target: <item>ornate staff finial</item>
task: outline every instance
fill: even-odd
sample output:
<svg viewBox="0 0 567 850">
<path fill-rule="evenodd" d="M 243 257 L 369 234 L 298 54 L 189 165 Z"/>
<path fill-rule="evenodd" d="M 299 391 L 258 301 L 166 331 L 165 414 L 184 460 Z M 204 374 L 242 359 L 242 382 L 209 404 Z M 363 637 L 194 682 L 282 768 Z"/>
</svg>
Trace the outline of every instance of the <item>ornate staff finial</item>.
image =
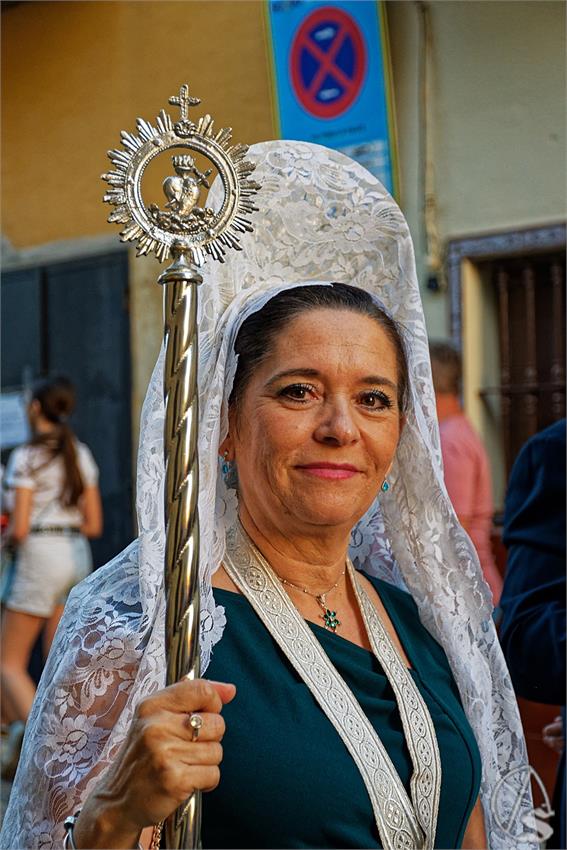
<svg viewBox="0 0 567 850">
<path fill-rule="evenodd" d="M 163 109 L 157 117 L 155 126 L 141 118 L 137 118 L 138 135 L 123 130 L 121 136 L 123 149 L 109 150 L 108 155 L 115 169 L 101 176 L 111 187 L 104 196 L 104 201 L 116 207 L 107 220 L 125 225 L 120 235 L 122 241 L 136 241 L 138 256 L 154 252 L 161 262 L 172 255 L 173 246 L 184 251 L 194 265 L 201 266 L 207 255 L 223 262 L 227 248 L 240 249 L 239 234 L 253 229 L 247 216 L 256 210 L 252 199 L 260 186 L 249 178 L 255 167 L 246 157 L 248 145 L 231 145 L 232 128 L 215 129 L 211 115 L 204 115 L 195 123 L 189 119 L 189 108 L 199 104 L 201 99 L 189 96 L 189 86 L 183 83 L 177 95 L 169 98 L 169 103 L 180 107 L 181 117 L 177 123 Z M 208 159 L 213 167 L 203 174 L 195 167 L 182 174 L 179 169 L 179 156 L 174 157 L 175 177 L 165 178 L 164 190 L 168 202 L 164 211 L 155 203 L 146 207 L 142 198 L 141 184 L 145 169 L 154 158 L 169 150 L 185 148 Z M 217 169 L 226 192 L 219 211 L 197 204 L 202 188 L 208 188 L 207 176 Z M 182 195 L 193 198 L 192 205 L 182 201 Z M 179 204 L 175 206 L 171 192 L 178 198 Z"/>
<path fill-rule="evenodd" d="M 187 83 L 168 102 L 180 108 L 181 118 L 176 124 L 163 109 L 156 119 L 156 126 L 137 118 L 138 135 L 122 131 L 122 148 L 107 152 L 115 168 L 102 176 L 110 187 L 103 199 L 114 206 L 108 221 L 124 224 L 120 239 L 137 242 L 137 255 L 154 252 L 161 262 L 170 256 L 174 261 L 158 278 L 164 286 L 164 315 L 166 350 L 164 370 L 165 421 L 164 448 L 166 474 L 165 489 L 166 537 L 164 575 L 166 594 L 166 627 L 167 685 L 183 677 L 194 678 L 200 676 L 199 649 L 200 602 L 199 591 L 198 439 L 198 356 L 197 311 L 198 285 L 202 280 L 197 270 L 207 256 L 223 262 L 227 248 L 240 249 L 240 235 L 253 229 L 247 215 L 256 210 L 252 199 L 260 186 L 249 178 L 255 167 L 246 157 L 248 146 L 231 144 L 231 128 L 216 130 L 209 114 L 195 122 L 189 120 L 189 108 L 200 104 L 199 98 L 190 97 Z M 166 821 L 166 846 L 172 848 L 200 847 L 200 796 L 197 792 Z M 163 180 L 164 206 L 144 204 L 141 185 L 146 166 L 157 156 L 175 150 L 170 162 L 175 173 Z M 222 205 L 215 211 L 200 200 L 214 169 L 218 170 L 224 190 Z M 195 154 L 204 156 L 212 166 L 201 172 L 196 165 Z M 161 825 L 155 829 L 152 846 L 159 846 Z"/>
</svg>

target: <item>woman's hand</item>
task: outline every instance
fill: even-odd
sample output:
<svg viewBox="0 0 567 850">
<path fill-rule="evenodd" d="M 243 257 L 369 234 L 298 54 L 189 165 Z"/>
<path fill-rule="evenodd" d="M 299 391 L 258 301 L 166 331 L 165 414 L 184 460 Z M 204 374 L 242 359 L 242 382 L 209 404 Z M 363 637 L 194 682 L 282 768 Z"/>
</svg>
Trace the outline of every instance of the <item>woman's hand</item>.
<svg viewBox="0 0 567 850">
<path fill-rule="evenodd" d="M 183 680 L 139 702 L 125 742 L 116 760 L 84 805 L 73 832 L 77 848 L 118 848 L 135 847 L 142 829 L 164 820 L 197 789 L 207 791 L 215 788 L 220 780 L 221 743 L 226 725 L 220 714 L 223 704 L 232 700 L 236 692 L 235 685 L 201 680 Z M 192 741 L 193 731 L 188 721 L 192 713 L 199 713 L 203 722 L 197 741 Z"/>
<path fill-rule="evenodd" d="M 559 715 L 549 724 L 544 727 L 542 731 L 542 737 L 545 744 L 560 755 L 565 747 L 564 733 L 562 719 L 561 715 Z"/>
<path fill-rule="evenodd" d="M 83 521 L 80 530 L 83 535 L 92 539 L 101 537 L 103 529 L 103 515 L 101 497 L 98 486 L 93 485 L 85 488 L 81 497 L 80 506 L 83 517 Z"/>
</svg>

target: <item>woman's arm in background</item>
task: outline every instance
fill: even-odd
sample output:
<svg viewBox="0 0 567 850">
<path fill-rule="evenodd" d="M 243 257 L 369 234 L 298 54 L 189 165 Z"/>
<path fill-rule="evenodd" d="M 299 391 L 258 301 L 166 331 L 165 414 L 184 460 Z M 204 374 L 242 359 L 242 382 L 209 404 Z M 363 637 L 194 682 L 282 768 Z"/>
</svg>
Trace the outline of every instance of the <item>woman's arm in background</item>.
<svg viewBox="0 0 567 850">
<path fill-rule="evenodd" d="M 83 516 L 83 522 L 80 529 L 81 533 L 90 538 L 96 538 L 101 536 L 103 528 L 103 516 L 100 492 L 98 486 L 94 485 L 85 487 L 81 499 L 81 509 Z"/>
<path fill-rule="evenodd" d="M 30 488 L 16 487 L 14 490 L 14 508 L 10 518 L 10 522 L 8 528 L 8 536 L 14 543 L 19 544 L 27 537 L 30 527 L 31 510 L 34 490 Z"/>
</svg>

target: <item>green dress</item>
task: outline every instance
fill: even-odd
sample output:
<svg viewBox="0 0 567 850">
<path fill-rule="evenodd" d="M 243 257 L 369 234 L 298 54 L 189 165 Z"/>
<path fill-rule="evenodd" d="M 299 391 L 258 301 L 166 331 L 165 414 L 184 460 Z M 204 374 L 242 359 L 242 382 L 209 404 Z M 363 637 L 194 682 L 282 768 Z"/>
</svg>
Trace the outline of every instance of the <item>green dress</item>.
<svg viewBox="0 0 567 850">
<path fill-rule="evenodd" d="M 215 588 L 215 600 L 225 608 L 227 623 L 221 642 L 216 645 L 206 678 L 236 683 L 237 697 L 223 709 L 226 727 L 220 785 L 203 798 L 203 848 L 381 848 L 369 797 L 357 768 L 340 737 L 243 595 Z M 445 654 L 420 622 L 412 596 L 382 581 L 369 577 L 381 598 L 413 668 L 411 673 L 427 704 L 436 729 L 442 766 L 442 782 L 435 848 L 460 848 L 466 825 L 479 791 L 481 768 L 480 757 L 473 733 L 466 719 Z M 373 654 L 319 625 L 308 624 L 381 738 L 409 794 L 412 766 L 392 689 Z"/>
</svg>

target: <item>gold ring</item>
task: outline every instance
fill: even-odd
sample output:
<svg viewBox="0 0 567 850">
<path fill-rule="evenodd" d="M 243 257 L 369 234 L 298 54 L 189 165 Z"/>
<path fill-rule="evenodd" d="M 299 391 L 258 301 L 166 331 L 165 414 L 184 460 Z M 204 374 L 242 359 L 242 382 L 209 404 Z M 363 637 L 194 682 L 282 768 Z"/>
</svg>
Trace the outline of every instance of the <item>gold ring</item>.
<svg viewBox="0 0 567 850">
<path fill-rule="evenodd" d="M 195 741 L 198 739 L 200 731 L 203 725 L 203 718 L 198 714 L 191 714 L 188 723 L 192 730 L 192 736 L 191 740 Z"/>
</svg>

